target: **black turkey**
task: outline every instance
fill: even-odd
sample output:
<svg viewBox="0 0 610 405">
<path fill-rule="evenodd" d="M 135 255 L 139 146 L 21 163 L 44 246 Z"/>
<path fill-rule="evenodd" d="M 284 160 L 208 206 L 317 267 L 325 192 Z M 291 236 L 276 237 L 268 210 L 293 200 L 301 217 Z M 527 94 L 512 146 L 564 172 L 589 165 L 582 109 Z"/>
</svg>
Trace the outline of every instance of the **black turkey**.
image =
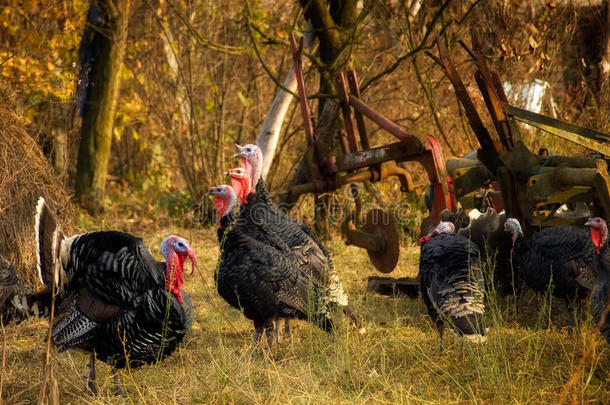
<svg viewBox="0 0 610 405">
<path fill-rule="evenodd" d="M 510 236 L 504 230 L 504 223 L 507 218 L 505 212 L 498 215 L 494 208 L 487 208 L 484 214 L 475 209 L 469 212 L 468 216 L 460 215 L 461 209 L 458 213 L 442 212 L 440 218 L 465 217 L 467 221 L 458 221 L 450 220 L 456 227 L 457 233 L 471 240 L 479 249 L 482 255 L 483 266 L 487 265 L 491 268 L 484 273 L 487 277 L 487 287 L 493 286 L 497 295 L 504 296 L 519 293 L 520 278 L 513 270 L 510 259 L 510 251 L 512 244 Z"/>
<path fill-rule="evenodd" d="M 507 219 L 505 223 L 505 231 L 510 234 L 512 243 L 512 259 L 519 275 L 529 287 L 538 292 L 546 292 L 550 285 L 554 296 L 570 301 L 576 298 L 586 298 L 595 286 L 597 276 L 600 271 L 600 264 L 599 257 L 600 253 L 606 254 L 607 248 L 607 226 L 603 219 L 596 217 L 588 220 L 584 226 L 564 226 L 544 228 L 527 238 L 523 236 L 523 232 L 519 221 L 514 218 Z"/>
<path fill-rule="evenodd" d="M 218 242 L 221 243 L 225 232 L 227 228 L 235 219 L 235 210 L 239 202 L 238 196 L 232 187 L 227 185 L 222 185 L 210 188 L 208 195 L 215 195 L 215 203 L 218 214 L 217 235 Z"/>
<path fill-rule="evenodd" d="M 600 257 L 602 265 L 597 277 L 596 283 L 591 296 L 591 311 L 593 319 L 600 330 L 600 332 L 605 338 L 610 345 L 610 272 L 607 270 L 610 269 L 610 255 L 605 254 Z"/>
<path fill-rule="evenodd" d="M 244 315 L 254 323 L 255 331 L 255 343 L 259 342 L 264 331 L 268 346 L 271 346 L 275 335 L 273 321 L 279 318 L 295 318 L 309 320 L 328 332 L 333 329 L 330 307 L 329 286 L 314 277 L 307 269 L 308 263 L 300 256 L 294 253 L 265 223 L 254 203 L 254 195 L 249 195 L 247 204 L 243 204 L 239 216 L 227 229 L 222 241 L 219 263 L 215 278 L 219 294 L 233 307 L 243 311 Z M 225 200 L 218 206 L 226 208 L 233 197 L 234 192 L 230 186 L 222 185 L 210 189 L 209 193 L 217 199 Z M 260 225 L 256 227 L 249 226 L 252 221 Z M 219 213 L 221 219 L 226 213 Z"/>
<path fill-rule="evenodd" d="M 30 315 L 38 315 L 38 311 L 37 307 L 32 307 L 28 302 L 28 298 L 33 295 L 33 291 L 29 285 L 23 281 L 12 264 L 0 255 L 0 316 L 4 325 L 10 322 L 19 322 L 24 320 Z"/>
<path fill-rule="evenodd" d="M 595 315 L 595 307 L 602 307 L 607 300 L 607 289 L 608 267 L 610 251 L 607 244 L 608 234 L 607 224 L 601 217 L 588 218 L 584 226 L 565 226 L 544 228 L 527 238 L 523 236 L 523 232 L 518 219 L 508 218 L 505 223 L 505 230 L 510 234 L 512 242 L 512 257 L 513 263 L 523 281 L 536 292 L 543 293 L 550 288 L 553 296 L 564 299 L 569 312 L 573 311 L 573 302 L 587 297 L 595 290 L 593 300 L 599 304 L 592 308 Z M 601 316 L 601 310 L 596 312 Z"/>
<path fill-rule="evenodd" d="M 444 328 L 444 322 L 448 321 L 451 328 L 457 335 L 471 342 L 480 343 L 486 340 L 483 318 L 484 314 L 484 284 L 481 266 L 479 249 L 465 237 L 453 233 L 455 228 L 451 222 L 442 222 L 431 232 L 420 239 L 421 249 L 419 268 L 419 276 L 421 293 L 429 314 L 436 326 L 440 337 L 442 351 L 442 339 Z"/>
<path fill-rule="evenodd" d="M 254 195 L 254 204 L 262 222 L 284 242 L 294 253 L 305 261 L 306 265 L 303 270 L 321 283 L 329 286 L 328 297 L 330 301 L 341 307 L 343 311 L 360 331 L 364 331 L 354 313 L 348 305 L 348 298 L 344 290 L 329 253 L 309 227 L 284 213 L 274 204 L 261 177 L 263 158 L 260 148 L 256 145 L 249 144 L 242 147 L 237 144 L 238 152 L 236 156 L 240 156 L 241 164 L 245 171 L 240 188 L 242 202 L 247 199 L 250 193 Z"/>
<path fill-rule="evenodd" d="M 52 343 L 62 351 L 73 348 L 80 349 L 90 354 L 88 387 L 95 392 L 95 358 L 99 359 L 117 369 L 128 366 L 132 368 L 158 362 L 173 352 L 192 326 L 193 310 L 189 295 L 180 289 L 184 281 L 183 264 L 188 256 L 194 267 L 197 258 L 186 240 L 177 236 L 169 236 L 161 243 L 161 250 L 166 262 L 159 262 L 152 257 L 140 238 L 117 231 L 105 231 L 84 233 L 67 238 L 62 233 L 45 201 L 41 196 L 36 209 L 36 234 L 39 277 L 44 284 L 56 290 L 56 311 L 57 319 L 52 330 Z M 117 373 L 115 379 L 118 394 L 124 395 Z"/>
</svg>

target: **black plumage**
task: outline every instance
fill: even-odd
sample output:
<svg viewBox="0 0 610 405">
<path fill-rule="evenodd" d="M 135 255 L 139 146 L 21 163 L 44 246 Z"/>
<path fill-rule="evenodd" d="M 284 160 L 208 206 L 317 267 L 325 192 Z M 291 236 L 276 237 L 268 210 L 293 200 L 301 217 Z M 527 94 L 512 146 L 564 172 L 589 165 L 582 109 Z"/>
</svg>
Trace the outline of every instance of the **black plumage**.
<svg viewBox="0 0 610 405">
<path fill-rule="evenodd" d="M 344 312 L 361 331 L 359 322 L 354 313 L 348 305 L 348 298 L 344 290 L 329 253 L 315 234 L 308 226 L 296 220 L 279 209 L 272 200 L 261 177 L 262 161 L 262 153 L 257 145 L 246 145 L 239 148 L 238 156 L 242 157 L 242 166 L 245 170 L 250 183 L 242 185 L 242 189 L 249 190 L 251 185 L 255 187 L 253 203 L 260 218 L 260 222 L 264 222 L 271 231 L 295 254 L 306 264 L 300 268 L 320 284 L 328 286 L 328 301 L 340 307 Z M 250 227 L 245 231 L 251 234 L 259 224 L 250 222 Z"/>
<path fill-rule="evenodd" d="M 483 319 L 484 313 L 484 284 L 481 266 L 479 249 L 465 237 L 451 233 L 453 228 L 442 223 L 429 234 L 420 240 L 422 244 L 419 267 L 419 276 L 421 293 L 429 314 L 438 329 L 441 340 L 444 328 L 444 321 L 448 321 L 452 330 L 462 337 L 473 342 L 481 342 L 485 340 L 485 331 Z"/>
<path fill-rule="evenodd" d="M 183 263 L 187 256 L 194 262 L 194 254 L 184 239 L 174 236 L 168 237 L 161 248 L 168 263 L 159 262 L 151 256 L 141 239 L 129 234 L 116 231 L 91 232 L 67 238 L 63 235 L 41 196 L 37 209 L 36 232 L 38 246 L 39 272 L 42 283 L 56 288 L 56 320 L 52 332 L 52 343 L 62 351 L 76 347 L 92 354 L 115 368 L 134 367 L 158 362 L 172 353 L 191 327 L 193 319 L 193 310 L 190 298 L 186 292 L 180 290 Z"/>
<path fill-rule="evenodd" d="M 497 295 L 504 296 L 517 293 L 520 289 L 520 278 L 513 269 L 510 252 L 512 245 L 511 236 L 504 231 L 504 224 L 507 218 L 505 212 L 498 215 L 494 208 L 487 208 L 485 212 L 481 214 L 478 210 L 470 211 L 468 218 L 460 211 L 456 213 L 441 213 L 441 217 L 451 218 L 451 222 L 456 226 L 456 232 L 472 241 L 479 249 L 482 254 L 482 264 L 488 268 L 484 273 L 486 277 L 486 284 L 489 288 L 493 286 Z"/>
<path fill-rule="evenodd" d="M 218 292 L 230 305 L 243 311 L 244 315 L 254 323 L 256 341 L 265 330 L 268 343 L 272 343 L 274 332 L 273 321 L 279 318 L 296 318 L 309 320 L 316 323 L 325 330 L 333 329 L 329 308 L 328 285 L 313 277 L 307 267 L 307 262 L 297 254 L 267 226 L 264 220 L 264 211 L 258 210 L 254 201 L 255 197 L 251 194 L 234 222 L 227 228 L 221 247 L 218 269 L 215 276 Z M 217 198 L 227 198 L 217 186 L 209 191 Z"/>
<path fill-rule="evenodd" d="M 577 298 L 581 299 L 587 297 L 593 288 L 600 270 L 599 252 L 608 250 L 606 246 L 597 246 L 592 237 L 592 226 L 565 226 L 544 228 L 528 237 L 520 235 L 520 226 L 516 220 L 512 218 L 506 221 L 506 229 L 513 235 L 514 241 L 512 245 L 512 263 L 521 278 L 529 287 L 538 292 L 545 292 L 551 288 L 552 293 L 555 297 L 562 298 L 569 302 Z"/>
<path fill-rule="evenodd" d="M 18 322 L 22 321 L 32 314 L 37 315 L 38 309 L 32 308 L 27 299 L 33 294 L 32 288 L 21 278 L 12 264 L 0 255 L 0 316 L 4 324 L 11 322 Z"/>
</svg>

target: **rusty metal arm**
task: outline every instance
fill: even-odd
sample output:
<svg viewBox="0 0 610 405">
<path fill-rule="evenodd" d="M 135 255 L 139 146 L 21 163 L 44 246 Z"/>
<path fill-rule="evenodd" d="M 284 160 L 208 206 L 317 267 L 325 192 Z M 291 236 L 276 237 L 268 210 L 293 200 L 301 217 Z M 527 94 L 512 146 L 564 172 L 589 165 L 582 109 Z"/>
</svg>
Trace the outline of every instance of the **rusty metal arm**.
<svg viewBox="0 0 610 405">
<path fill-rule="evenodd" d="M 358 111 L 370 119 L 403 142 L 412 150 L 419 150 L 423 151 L 424 147 L 420 140 L 415 136 L 408 133 L 391 121 L 380 115 L 369 106 L 357 97 L 350 95 L 349 98 L 349 103 Z"/>
<path fill-rule="evenodd" d="M 610 156 L 610 135 L 590 129 L 562 121 L 513 106 L 505 103 L 504 107 L 508 113 L 516 119 L 552 134 L 568 140 L 607 156 Z"/>
</svg>

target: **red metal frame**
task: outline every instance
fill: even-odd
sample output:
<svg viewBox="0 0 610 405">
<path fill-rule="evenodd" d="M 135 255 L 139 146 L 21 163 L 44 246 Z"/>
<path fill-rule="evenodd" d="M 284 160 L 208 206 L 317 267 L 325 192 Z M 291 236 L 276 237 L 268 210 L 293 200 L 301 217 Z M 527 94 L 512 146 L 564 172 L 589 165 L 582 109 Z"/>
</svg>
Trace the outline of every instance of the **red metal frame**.
<svg viewBox="0 0 610 405">
<path fill-rule="evenodd" d="M 451 195 L 441 148 L 433 136 L 427 135 L 427 147 L 415 136 L 408 133 L 393 122 L 380 114 L 360 99 L 360 92 L 355 71 L 351 70 L 347 71 L 348 85 L 343 72 L 338 72 L 335 76 L 337 90 L 346 129 L 339 132 L 339 138 L 343 154 L 339 156 L 321 156 L 317 143 L 317 139 L 307 99 L 301 65 L 302 41 L 298 47 L 293 34 L 290 38 L 298 87 L 299 97 L 305 130 L 309 145 L 313 147 L 312 182 L 291 187 L 290 193 L 295 194 L 313 192 L 318 193 L 336 189 L 344 184 L 364 180 L 378 181 L 390 176 L 396 176 L 400 178 L 403 191 L 409 191 L 413 188 L 410 177 L 404 169 L 397 167 L 395 163 L 407 161 L 417 161 L 424 167 L 433 186 L 436 197 L 429 218 L 435 223 L 440 222 L 440 212 L 444 209 L 454 209 L 455 204 Z M 366 130 L 365 116 L 402 142 L 371 148 Z M 362 149 L 358 148 L 352 117 L 355 117 Z M 338 183 L 336 175 L 344 172 L 348 174 Z M 368 168 L 370 173 L 354 173 L 355 170 Z M 381 166 L 387 162 L 391 162 L 392 166 Z"/>
</svg>

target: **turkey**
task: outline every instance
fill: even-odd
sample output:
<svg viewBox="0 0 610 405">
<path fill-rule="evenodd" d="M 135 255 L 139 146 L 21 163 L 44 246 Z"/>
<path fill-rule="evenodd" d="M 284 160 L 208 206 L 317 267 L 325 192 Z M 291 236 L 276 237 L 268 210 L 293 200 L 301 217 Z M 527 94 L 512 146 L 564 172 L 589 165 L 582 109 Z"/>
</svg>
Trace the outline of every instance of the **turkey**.
<svg viewBox="0 0 610 405">
<path fill-rule="evenodd" d="M 571 301 L 576 298 L 585 298 L 593 288 L 600 270 L 599 253 L 607 253 L 607 227 L 605 221 L 598 217 L 588 219 L 584 226 L 564 226 L 544 228 L 525 239 L 519 220 L 512 218 L 507 219 L 504 226 L 506 231 L 510 234 L 512 242 L 512 255 L 513 263 L 522 279 L 534 290 L 538 292 L 546 292 L 551 282 L 553 296 Z"/>
<path fill-rule="evenodd" d="M 568 310 L 572 312 L 572 302 L 576 299 L 586 298 L 594 289 L 599 296 L 598 300 L 608 300 L 603 298 L 604 290 L 602 285 L 607 282 L 608 267 L 604 266 L 610 251 L 607 244 L 608 234 L 607 224 L 601 217 L 588 218 L 584 226 L 565 226 L 544 228 L 525 239 L 519 220 L 512 218 L 506 219 L 504 230 L 510 234 L 512 242 L 512 257 L 513 263 L 518 273 L 525 283 L 536 292 L 543 293 L 551 287 L 553 296 L 564 299 Z"/>
<path fill-rule="evenodd" d="M 361 333 L 364 331 L 352 309 L 348 305 L 348 299 L 328 252 L 309 227 L 297 221 L 283 212 L 273 203 L 264 183 L 261 177 L 263 158 L 260 148 L 256 145 L 249 144 L 242 147 L 237 144 L 238 152 L 236 156 L 240 157 L 241 164 L 245 171 L 240 189 L 243 194 L 239 196 L 244 202 L 251 192 L 254 197 L 253 202 L 257 206 L 256 210 L 260 212 L 261 219 L 268 227 L 280 239 L 299 257 L 305 262 L 304 271 L 319 282 L 329 286 L 328 299 L 339 306 Z M 244 193 L 246 189 L 250 189 L 249 193 Z"/>
<path fill-rule="evenodd" d="M 610 269 L 610 259 L 609 255 L 602 255 L 601 258 L 602 268 L 606 271 L 599 271 L 596 283 L 591 296 L 591 312 L 594 320 L 599 329 L 601 334 L 605 337 L 606 341 L 610 344 L 610 272 L 607 270 Z"/>
<path fill-rule="evenodd" d="M 210 188 L 208 195 L 211 195 L 215 196 L 215 203 L 218 214 L 217 235 L 218 242 L 221 243 L 225 232 L 228 226 L 234 221 L 235 217 L 234 213 L 237 206 L 238 206 L 239 200 L 233 188 L 227 185 L 222 185 Z M 219 199 L 218 196 L 222 196 Z"/>
<path fill-rule="evenodd" d="M 140 238 L 117 231 L 105 231 L 84 233 L 67 238 L 62 233 L 51 211 L 41 196 L 37 205 L 35 226 L 39 277 L 42 283 L 56 291 L 56 320 L 52 329 L 51 341 L 61 351 L 74 348 L 90 353 L 88 387 L 95 393 L 95 362 L 96 358 L 118 369 L 128 367 L 134 368 L 147 364 L 156 363 L 172 353 L 190 329 L 193 321 L 193 310 L 190 297 L 181 287 L 184 282 L 183 266 L 187 256 L 195 269 L 196 259 L 194 252 L 185 239 L 171 235 L 162 242 L 161 250 L 166 262 L 159 262 L 152 257 Z M 118 375 L 114 374 L 117 394 L 124 395 Z"/>
<path fill-rule="evenodd" d="M 449 322 L 451 329 L 459 336 L 470 342 L 480 343 L 486 340 L 483 318 L 484 314 L 484 286 L 479 249 L 465 237 L 454 234 L 454 225 L 449 222 L 441 222 L 427 235 L 420 239 L 421 249 L 419 268 L 419 276 L 421 293 L 429 314 L 436 326 L 439 334 L 442 349 L 442 339 L 445 320 Z"/>
<path fill-rule="evenodd" d="M 245 317 L 253 321 L 255 330 L 255 343 L 259 344 L 263 331 L 266 336 L 267 345 L 271 347 L 275 334 L 273 321 L 282 318 L 295 318 L 308 320 L 314 322 L 324 330 L 331 331 L 333 327 L 331 316 L 331 303 L 328 285 L 311 276 L 311 272 L 307 270 L 308 263 L 288 247 L 263 221 L 262 212 L 254 205 L 254 195 L 249 195 L 247 203 L 243 205 L 238 217 L 226 230 L 221 247 L 218 269 L 214 276 L 219 294 L 232 306 L 243 311 Z M 218 206 L 224 209 L 234 198 L 234 191 L 230 186 L 222 185 L 210 189 L 209 194 L 222 201 Z M 219 212 L 221 220 L 227 212 Z M 251 226 L 251 222 L 258 223 L 257 227 Z"/>
<path fill-rule="evenodd" d="M 33 290 L 24 282 L 10 262 L 0 255 L 0 317 L 5 325 L 9 322 L 19 322 L 24 320 L 31 314 L 38 315 L 38 310 L 37 306 L 33 307 L 28 303 L 29 298 L 33 295 Z"/>
<path fill-rule="evenodd" d="M 483 264 L 491 266 L 490 270 L 485 272 L 488 277 L 487 286 L 492 286 L 500 297 L 518 293 L 520 286 L 520 279 L 514 272 L 510 260 L 511 239 L 504 229 L 504 223 L 508 216 L 503 212 L 498 215 L 494 209 L 488 207 L 483 214 L 475 208 L 469 212 L 468 217 L 461 215 L 461 210 L 456 213 L 445 211 L 441 212 L 441 219 L 452 218 L 451 222 L 456 226 L 457 233 L 471 240 L 483 254 Z M 457 217 L 466 217 L 466 221 L 453 221 Z"/>
</svg>

